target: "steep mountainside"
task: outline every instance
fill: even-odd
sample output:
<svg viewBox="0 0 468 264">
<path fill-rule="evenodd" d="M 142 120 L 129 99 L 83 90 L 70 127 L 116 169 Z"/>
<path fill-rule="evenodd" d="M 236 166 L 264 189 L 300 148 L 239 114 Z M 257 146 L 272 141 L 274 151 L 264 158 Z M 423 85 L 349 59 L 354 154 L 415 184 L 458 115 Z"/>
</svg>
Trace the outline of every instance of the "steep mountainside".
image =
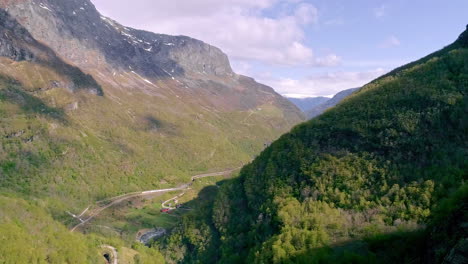
<svg viewBox="0 0 468 264">
<path fill-rule="evenodd" d="M 325 102 L 331 99 L 327 97 L 311 97 L 309 98 L 288 98 L 288 100 L 289 100 L 297 106 L 301 111 L 305 113 L 317 106 Z"/>
<path fill-rule="evenodd" d="M 60 196 L 79 196 L 82 203 L 89 199 L 127 191 L 144 189 L 182 181 L 193 171 L 230 167 L 249 160 L 264 144 L 287 130 L 302 119 L 300 111 L 288 101 L 277 94 L 269 87 L 256 83 L 253 79 L 235 74 L 231 69 L 227 56 L 217 48 L 188 37 L 163 35 L 127 28 L 108 18 L 101 16 L 89 0 L 40 0 L 12 1 L 0 0 L 1 22 L 0 74 L 4 77 L 3 92 L 6 104 L 22 105 L 18 111 L 9 109 L 8 121 L 17 124 L 4 129 L 5 141 L 28 135 L 42 144 L 41 153 L 48 153 L 47 162 L 29 162 L 23 158 L 28 153 L 38 151 L 35 144 L 26 146 L 21 143 L 17 153 L 5 150 L 2 162 L 14 168 L 3 172 L 7 176 L 0 180 L 0 186 L 23 192 L 35 191 Z M 23 110 L 32 106 L 24 100 L 35 100 L 44 109 Z M 35 120 L 42 129 L 41 133 L 27 124 Z M 24 182 L 23 175 L 31 175 L 31 182 Z M 47 108 L 56 114 L 44 115 Z M 55 177 L 34 176 L 44 173 Z M 40 186 L 41 191 L 31 186 Z M 106 181 L 106 189 L 101 185 Z M 29 120 L 22 123 L 19 119 Z M 70 186 L 79 184 L 79 188 Z"/>
<path fill-rule="evenodd" d="M 305 111 L 305 113 L 308 119 L 311 119 L 324 113 L 326 110 L 335 106 L 347 97 L 355 92 L 360 88 L 351 88 L 353 89 L 348 89 L 340 92 L 338 93 L 330 99 L 312 108 Z"/>
<path fill-rule="evenodd" d="M 125 27 L 110 19 L 100 15 L 89 0 L 0 0 L 0 219 L 0 252 L 14 263 L 14 257 L 21 251 L 23 263 L 92 263 L 97 246 L 104 242 L 94 237 L 68 234 L 66 227 L 77 223 L 67 212 L 79 212 L 94 201 L 124 193 L 160 188 L 172 187 L 189 180 L 191 175 L 202 172 L 234 168 L 248 161 L 262 149 L 265 143 L 278 137 L 304 118 L 298 108 L 269 88 L 248 77 L 237 75 L 231 69 L 227 56 L 217 48 L 190 37 L 161 35 Z M 155 251 L 147 252 L 141 249 L 141 258 L 159 256 Z M 70 245 L 61 244 L 60 239 L 70 241 Z M 80 248 L 79 256 L 71 247 Z M 53 252 L 64 252 L 60 256 Z"/>
<path fill-rule="evenodd" d="M 222 185 L 208 215 L 197 214 L 187 217 L 168 239 L 158 245 L 170 262 L 235 263 L 465 263 L 468 254 L 467 237 L 468 210 L 467 206 L 468 154 L 468 26 L 466 31 L 451 45 L 418 61 L 397 69 L 365 86 L 334 108 L 306 123 L 301 124 L 275 142 L 250 164 L 243 168 L 239 178 Z"/>
<path fill-rule="evenodd" d="M 225 110 L 248 110 L 266 104 L 280 106 L 285 115 L 290 115 L 294 123 L 300 120 L 296 108 L 289 104 L 269 87 L 258 85 L 251 79 L 237 75 L 232 71 L 227 56 L 219 49 L 197 40 L 183 36 L 170 36 L 132 29 L 121 25 L 109 18 L 100 15 L 89 0 L 46 0 L 10 1 L 2 0 L 0 4 L 13 17 L 32 34 L 34 38 L 50 47 L 66 60 L 89 72 L 105 85 L 112 85 L 121 78 L 131 79 L 142 84 L 126 86 L 144 86 L 137 88 L 148 94 L 155 96 L 164 92 L 152 81 L 165 80 L 178 95 L 197 93 L 198 103 L 202 103 Z"/>
<path fill-rule="evenodd" d="M 5 10 L 0 9 L 0 33 L 2 37 L 0 40 L 0 56 L 17 62 L 25 61 L 26 62 L 32 62 L 38 66 L 45 70 L 51 71 L 66 78 L 69 82 L 61 84 L 57 83 L 49 85 L 62 85 L 72 91 L 79 89 L 86 89 L 95 94 L 102 95 L 102 90 L 98 83 L 89 75 L 84 74 L 79 68 L 69 65 L 57 56 L 53 50 L 35 40 L 26 29 L 21 26 L 17 21 L 8 14 Z M 16 77 L 23 72 L 13 70 L 9 73 Z M 48 88 L 46 83 L 41 85 L 45 86 L 40 88 Z M 30 77 L 39 79 L 37 76 Z M 3 62 L 8 62 L 4 58 Z M 3 67 L 4 69 L 9 67 Z"/>
</svg>

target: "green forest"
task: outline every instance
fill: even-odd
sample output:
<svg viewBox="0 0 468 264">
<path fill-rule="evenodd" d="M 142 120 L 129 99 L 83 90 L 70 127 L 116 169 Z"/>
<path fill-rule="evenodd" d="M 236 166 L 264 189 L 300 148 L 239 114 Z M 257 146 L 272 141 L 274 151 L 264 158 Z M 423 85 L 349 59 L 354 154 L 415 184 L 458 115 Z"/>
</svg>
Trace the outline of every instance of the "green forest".
<svg viewBox="0 0 468 264">
<path fill-rule="evenodd" d="M 238 178 L 222 183 L 212 203 L 206 204 L 203 213 L 188 214 L 169 237 L 153 245 L 161 250 L 169 263 L 440 263 L 448 258 L 452 249 L 466 246 L 468 211 L 468 187 L 466 182 L 468 175 L 468 31 L 465 31 L 456 42 L 420 60 L 397 69 L 367 85 L 335 107 L 317 118 L 299 125 L 264 150 L 259 157 L 242 169 Z"/>
<path fill-rule="evenodd" d="M 222 37 L 249 46 L 242 52 L 251 53 L 252 65 L 239 56 L 230 62 L 234 46 L 225 53 L 210 44 L 184 36 L 173 36 L 126 27 L 100 13 L 91 0 L 0 0 L 0 264 L 46 263 L 193 264 L 344 264 L 353 263 L 468 264 L 468 27 L 455 42 L 425 57 L 396 69 L 362 86 L 382 71 L 369 72 L 371 67 L 354 68 L 331 65 L 350 55 L 310 49 L 307 26 L 327 24 L 312 18 L 323 14 L 322 9 L 304 1 L 218 1 L 204 1 L 216 15 L 234 12 L 247 22 L 234 20 L 236 30 L 245 30 L 248 41 L 238 41 L 227 26 L 219 27 Z M 305 114 L 279 94 L 301 96 L 328 95 L 353 86 L 348 97 L 316 118 L 303 123 Z M 325 79 L 337 89 L 321 87 L 303 94 L 284 92 L 283 88 L 300 91 L 296 86 Z M 363 74 L 367 76 L 359 85 L 341 84 L 332 76 L 335 69 L 351 76 Z M 360 49 L 345 47 L 364 60 L 384 51 L 366 49 L 370 44 L 359 43 Z M 283 85 L 274 89 L 233 71 L 237 66 L 270 84 Z M 402 59 L 403 54 L 419 54 L 403 46 L 391 59 Z M 286 66 L 300 81 L 273 75 L 285 72 Z M 181 21 L 192 6 L 188 4 L 177 17 Z M 285 41 L 263 27 L 280 31 Z M 251 42 L 265 44 L 266 49 L 250 46 Z M 304 72 L 309 66 L 315 77 L 306 76 Z M 442 40 L 446 38 L 439 32 L 429 32 Z M 361 32 L 376 38 L 375 30 Z M 262 27 L 250 27 L 250 22 L 261 23 Z M 276 9 L 290 9 L 280 15 Z M 277 69 L 270 73 L 259 73 L 267 69 Z M 222 2 L 231 7 L 220 10 Z M 245 15 L 238 5 L 246 5 Z M 164 10 L 154 1 L 153 8 Z M 382 16 L 375 20 L 383 23 L 386 18 Z M 272 41 L 261 41 L 260 35 Z"/>
</svg>

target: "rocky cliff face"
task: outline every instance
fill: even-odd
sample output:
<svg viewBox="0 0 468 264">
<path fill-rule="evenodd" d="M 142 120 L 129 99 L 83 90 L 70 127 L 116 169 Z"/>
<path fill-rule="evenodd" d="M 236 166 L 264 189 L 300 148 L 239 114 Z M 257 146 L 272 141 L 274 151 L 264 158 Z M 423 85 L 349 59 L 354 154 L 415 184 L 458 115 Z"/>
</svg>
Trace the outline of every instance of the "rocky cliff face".
<svg viewBox="0 0 468 264">
<path fill-rule="evenodd" d="M 71 90 L 85 89 L 95 94 L 102 95 L 102 90 L 100 86 L 91 76 L 84 73 L 78 68 L 66 63 L 57 56 L 53 50 L 35 40 L 28 31 L 4 10 L 0 8 L 0 57 L 5 57 L 17 62 L 22 61 L 34 62 L 66 77 L 68 81 L 65 86 Z M 57 82 L 55 79 L 53 82 Z"/>
<path fill-rule="evenodd" d="M 183 36 L 172 36 L 153 33 L 126 27 L 109 18 L 101 16 L 89 0 L 29 0 L 17 2 L 2 1 L 2 6 L 32 33 L 35 38 L 47 44 L 64 57 L 82 66 L 95 66 L 99 64 L 99 60 L 104 60 L 111 63 L 113 67 L 119 67 L 125 69 L 132 69 L 147 76 L 167 76 L 166 71 L 179 75 L 187 71 L 192 71 L 218 75 L 233 75 L 227 56 L 217 48 L 197 40 Z M 96 60 L 89 58 L 76 56 L 81 53 L 91 53 L 94 51 L 100 53 Z"/>
<path fill-rule="evenodd" d="M 77 66 L 93 76 L 105 86 L 105 82 L 113 86 L 116 74 L 133 74 L 132 79 L 145 82 L 145 85 L 127 85 L 127 88 L 144 90 L 149 93 L 162 95 L 164 91 L 155 91 L 154 81 L 161 80 L 169 82 L 179 89 L 188 89 L 198 94 L 197 99 L 202 98 L 217 108 L 230 111 L 238 109 L 247 110 L 266 104 L 273 104 L 284 109 L 286 114 L 292 119 L 292 123 L 302 120 L 300 111 L 277 94 L 271 88 L 261 85 L 256 85 L 254 81 L 246 82 L 232 71 L 228 58 L 221 50 L 196 39 L 184 36 L 173 36 L 158 34 L 126 27 L 109 18 L 102 16 L 89 0 L 26 0 L 18 1 L 0 0 L 0 6 L 31 34 L 33 38 L 49 47 L 65 61 Z M 252 102 L 252 94 L 256 94 L 255 102 Z"/>
<path fill-rule="evenodd" d="M 0 56 L 9 58 L 16 61 L 27 60 L 33 60 L 33 52 L 26 46 L 31 45 L 35 42 L 34 41 L 27 31 L 8 15 L 8 13 L 3 10 L 0 10 L 0 34 L 3 38 L 0 38 Z"/>
</svg>

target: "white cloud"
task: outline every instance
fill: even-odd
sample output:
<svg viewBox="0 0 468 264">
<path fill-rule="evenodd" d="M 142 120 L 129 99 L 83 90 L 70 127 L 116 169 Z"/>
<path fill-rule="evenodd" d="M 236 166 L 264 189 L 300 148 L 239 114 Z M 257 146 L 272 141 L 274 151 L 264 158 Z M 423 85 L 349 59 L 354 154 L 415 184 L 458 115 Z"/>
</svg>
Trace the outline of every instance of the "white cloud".
<svg viewBox="0 0 468 264">
<path fill-rule="evenodd" d="M 284 70 L 286 65 L 292 70 L 319 67 L 347 66 L 349 62 L 342 62 L 341 57 L 329 50 L 325 49 L 325 56 L 316 55 L 306 40 L 305 32 L 306 28 L 316 25 L 319 21 L 319 11 L 312 5 L 302 0 L 164 0 L 133 0 L 131 9 L 127 8 L 128 2 L 124 0 L 92 0 L 105 15 L 114 18 L 122 24 L 155 32 L 176 35 L 187 35 L 204 41 L 220 48 L 229 55 L 232 65 L 236 72 L 246 75 L 254 75 L 259 81 L 271 86 L 279 93 L 296 97 L 331 96 L 342 90 L 362 86 L 386 71 L 374 68 L 380 67 L 378 62 L 354 62 L 358 64 L 373 64 L 366 68 L 376 69 L 364 72 L 337 71 L 333 73 L 324 73 L 302 78 L 279 78 L 267 72 L 275 72 L 275 68 Z M 325 25 L 339 25 L 344 23 L 342 18 L 334 20 L 320 21 Z M 383 17 L 387 7 L 383 6 L 375 12 L 376 17 Z M 267 68 L 262 73 L 255 69 L 254 65 Z"/>
<path fill-rule="evenodd" d="M 377 18 L 381 18 L 385 16 L 386 15 L 387 7 L 384 5 L 380 5 L 382 6 L 373 9 L 374 15 Z"/>
<path fill-rule="evenodd" d="M 305 44 L 305 37 L 304 28 L 318 22 L 318 11 L 313 5 L 292 0 L 196 0 L 133 0 L 131 9 L 126 8 L 127 0 L 94 0 L 97 7 L 105 11 L 106 15 L 115 18 L 123 24 L 156 32 L 177 35 L 187 35 L 204 41 L 220 48 L 228 54 L 230 58 L 237 60 L 253 60 L 266 63 L 292 66 L 297 65 L 326 65 L 330 58 L 315 59 L 312 48 Z M 264 11 L 273 9 L 278 4 L 289 5 L 291 12 L 274 17 L 262 15 Z"/>
<path fill-rule="evenodd" d="M 304 3 L 299 5 L 295 11 L 295 16 L 298 22 L 298 23 L 307 25 L 308 24 L 313 23 L 317 23 L 318 19 L 318 10 L 313 5 Z"/>
<path fill-rule="evenodd" d="M 323 24 L 327 26 L 335 26 L 344 25 L 344 19 L 340 18 L 335 18 L 337 19 L 331 19 L 324 22 Z"/>
<path fill-rule="evenodd" d="M 381 68 L 370 71 L 362 72 L 337 72 L 314 75 L 307 78 L 301 79 L 284 78 L 274 79 L 274 78 L 259 80 L 275 88 L 276 91 L 283 95 L 290 97 L 305 98 L 303 97 L 331 96 L 341 91 L 346 89 L 360 87 L 368 83 L 374 79 L 386 73 L 387 71 Z"/>
<path fill-rule="evenodd" d="M 400 40 L 395 36 L 393 34 L 386 39 L 378 46 L 381 48 L 390 48 L 400 46 L 401 44 Z"/>
<path fill-rule="evenodd" d="M 395 68 L 408 63 L 417 59 L 413 58 L 406 58 L 405 59 L 401 59 L 379 60 L 349 60 L 344 63 L 345 66 L 349 67 L 370 68 L 382 67 L 387 68 Z"/>
<path fill-rule="evenodd" d="M 318 58 L 316 61 L 316 65 L 318 66 L 329 67 L 336 66 L 340 65 L 342 61 L 341 57 L 338 56 L 334 54 L 330 54 L 322 58 Z"/>
</svg>

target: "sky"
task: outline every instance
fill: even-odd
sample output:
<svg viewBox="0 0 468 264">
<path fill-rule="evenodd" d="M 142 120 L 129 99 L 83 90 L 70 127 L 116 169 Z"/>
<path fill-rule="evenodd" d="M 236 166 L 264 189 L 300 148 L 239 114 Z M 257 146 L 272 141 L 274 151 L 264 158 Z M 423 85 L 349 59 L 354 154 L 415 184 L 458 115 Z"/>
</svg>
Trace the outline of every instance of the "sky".
<svg viewBox="0 0 468 264">
<path fill-rule="evenodd" d="M 279 93 L 285 96 L 300 98 L 322 96 L 331 96 L 342 90 L 358 87 L 399 66 L 418 59 L 451 43 L 465 30 L 467 24 L 468 0 L 276 0 L 131 0 L 91 0 L 103 15 L 113 18 L 123 25 L 159 33 L 190 36 L 220 48 L 228 55 L 235 72 L 253 77 L 258 81 L 272 87 Z"/>
</svg>

